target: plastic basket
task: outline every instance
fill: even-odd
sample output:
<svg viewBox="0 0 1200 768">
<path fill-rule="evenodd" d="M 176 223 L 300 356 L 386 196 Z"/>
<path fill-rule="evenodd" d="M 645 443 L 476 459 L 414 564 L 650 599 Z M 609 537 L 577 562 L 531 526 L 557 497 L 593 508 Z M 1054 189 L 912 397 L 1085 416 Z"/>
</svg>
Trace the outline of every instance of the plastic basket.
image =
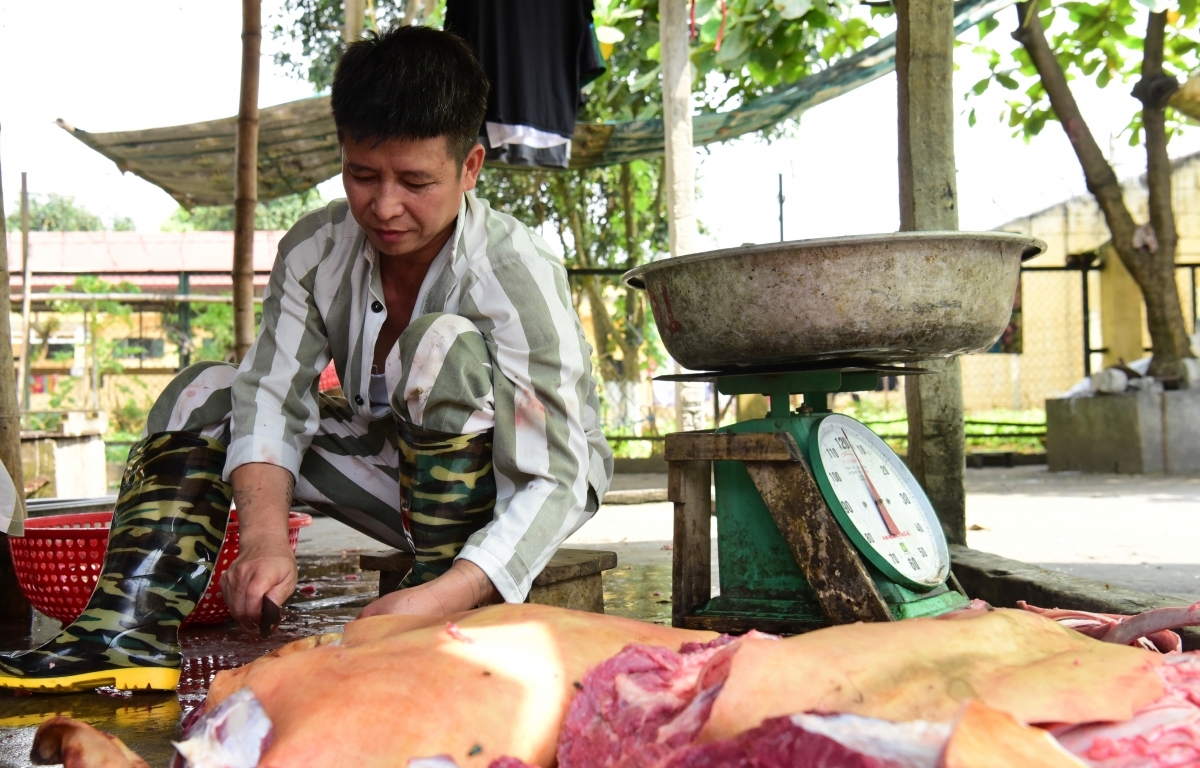
<svg viewBox="0 0 1200 768">
<path fill-rule="evenodd" d="M 94 591 L 103 563 L 112 511 L 48 516 L 30 519 L 25 522 L 25 536 L 8 538 L 16 575 L 23 592 L 37 610 L 66 624 L 72 622 L 81 614 Z M 236 511 L 232 513 L 209 587 L 198 605 L 183 624 L 212 624 L 224 622 L 230 615 L 220 592 L 220 577 L 238 555 L 239 537 Z M 297 549 L 300 529 L 311 524 L 312 516 L 292 511 L 289 516 L 289 542 L 293 551 Z"/>
</svg>

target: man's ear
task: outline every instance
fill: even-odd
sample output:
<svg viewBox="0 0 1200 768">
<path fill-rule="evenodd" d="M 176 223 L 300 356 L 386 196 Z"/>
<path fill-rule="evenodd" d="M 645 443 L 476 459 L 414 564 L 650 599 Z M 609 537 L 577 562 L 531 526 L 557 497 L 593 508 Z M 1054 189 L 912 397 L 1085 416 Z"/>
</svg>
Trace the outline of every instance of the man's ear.
<svg viewBox="0 0 1200 768">
<path fill-rule="evenodd" d="M 463 164 L 460 176 L 462 183 L 462 191 L 466 191 L 474 189 L 476 185 L 478 177 L 483 165 L 485 156 L 485 149 L 481 143 L 476 143 L 469 152 Z"/>
</svg>

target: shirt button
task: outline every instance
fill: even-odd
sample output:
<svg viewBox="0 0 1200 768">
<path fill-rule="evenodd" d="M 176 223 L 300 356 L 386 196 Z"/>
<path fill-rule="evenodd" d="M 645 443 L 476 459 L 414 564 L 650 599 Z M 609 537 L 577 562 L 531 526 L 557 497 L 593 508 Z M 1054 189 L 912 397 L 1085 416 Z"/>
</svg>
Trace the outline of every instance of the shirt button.
<svg viewBox="0 0 1200 768">
<path fill-rule="evenodd" d="M 354 399 L 357 405 L 362 406 L 364 402 L 363 396 L 359 395 L 355 395 Z"/>
<path fill-rule="evenodd" d="M 378 301 L 374 301 L 371 306 L 372 312 L 378 313 L 383 311 L 384 307 L 382 303 Z"/>
</svg>

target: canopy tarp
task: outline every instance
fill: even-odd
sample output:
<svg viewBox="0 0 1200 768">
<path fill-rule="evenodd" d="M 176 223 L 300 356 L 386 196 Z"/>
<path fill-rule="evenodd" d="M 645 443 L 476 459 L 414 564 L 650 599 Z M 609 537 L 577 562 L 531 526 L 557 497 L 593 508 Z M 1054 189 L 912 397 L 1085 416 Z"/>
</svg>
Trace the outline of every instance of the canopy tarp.
<svg viewBox="0 0 1200 768">
<path fill-rule="evenodd" d="M 123 172 L 131 172 L 164 189 L 185 207 L 232 204 L 234 196 L 234 159 L 236 116 L 202 123 L 124 132 L 90 133 L 58 120 L 59 125 L 85 144 L 114 161 Z M 340 172 L 339 146 L 327 95 L 261 109 L 259 136 L 259 200 L 268 200 L 307 190 Z M 698 113 L 693 120 L 694 143 L 699 147 L 768 128 L 895 70 L 895 39 L 891 34 L 858 53 L 815 74 L 731 111 Z M 615 164 L 662 154 L 664 146 L 663 123 L 658 120 L 577 124 L 572 142 L 570 167 L 578 169 Z M 959 0 L 955 6 L 955 30 L 959 35 L 1015 2 L 1011 0 Z"/>
</svg>

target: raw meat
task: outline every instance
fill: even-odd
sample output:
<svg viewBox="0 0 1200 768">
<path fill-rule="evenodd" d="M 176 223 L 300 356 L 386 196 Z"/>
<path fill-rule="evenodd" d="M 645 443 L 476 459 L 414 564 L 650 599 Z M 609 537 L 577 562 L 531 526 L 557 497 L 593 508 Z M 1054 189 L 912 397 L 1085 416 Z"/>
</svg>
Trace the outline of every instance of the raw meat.
<svg viewBox="0 0 1200 768">
<path fill-rule="evenodd" d="M 950 723 L 895 723 L 852 715 L 798 715 L 774 718 L 732 739 L 694 746 L 676 752 L 661 768 L 805 768 L 937 768 L 938 759 L 951 731 Z"/>
<path fill-rule="evenodd" d="M 801 712 L 837 712 L 859 714 L 897 722 L 917 720 L 944 721 L 952 719 L 965 699 L 976 699 L 1025 723 L 1075 723 L 1128 720 L 1137 711 L 1162 697 L 1167 689 L 1156 671 L 1166 657 L 1123 646 L 1095 641 L 1029 612 L 1014 610 L 970 610 L 937 619 L 915 619 L 891 623 L 842 625 L 778 641 L 747 639 L 740 642 L 726 682 L 701 733 L 701 740 L 728 739 L 771 718 Z"/>
<path fill-rule="evenodd" d="M 669 647 L 714 639 L 715 633 L 675 629 L 626 619 L 528 604 L 493 606 L 454 617 L 450 630 L 445 620 L 380 615 L 350 623 L 340 641 L 303 642 L 241 668 L 217 674 L 206 711 L 242 687 L 251 689 L 274 725 L 274 740 L 258 764 L 262 768 L 350 765 L 360 768 L 405 765 L 408 760 L 446 755 L 463 768 L 482 768 L 503 755 L 548 768 L 553 764 L 558 734 L 568 707 L 585 673 L 632 643 Z"/>
<path fill-rule="evenodd" d="M 553 765 L 559 730 L 563 728 L 563 768 L 571 768 L 571 742 L 596 745 L 606 767 L 634 753 L 643 756 L 628 767 L 661 763 L 682 768 L 685 751 L 699 761 L 712 741 L 743 750 L 758 737 L 740 737 L 770 719 L 800 713 L 840 713 L 900 723 L 959 721 L 946 749 L 947 768 L 989 768 L 988 754 L 1004 755 L 1014 738 L 1045 746 L 1043 733 L 1019 723 L 1118 723 L 1059 730 L 1076 755 L 1111 744 L 1128 751 L 1138 738 L 1168 745 L 1200 743 L 1194 731 L 1200 693 L 1200 662 L 1191 654 L 1164 655 L 1093 640 L 1029 611 L 969 610 L 938 619 L 841 626 L 783 640 L 754 637 L 713 642 L 715 635 L 533 605 L 482 608 L 447 621 L 383 616 L 352 622 L 343 635 L 305 639 L 239 669 L 220 673 L 212 686 L 207 712 L 239 691 L 257 700 L 274 726 L 274 741 L 258 763 L 259 768 L 341 765 L 481 768 Z M 70 722 L 46 725 L 35 742 L 35 755 L 57 756 L 83 744 L 84 756 L 67 768 L 138 768 L 124 746 L 85 726 Z M 962 704 L 972 699 L 1006 714 L 968 719 Z M 790 721 L 811 736 L 831 722 L 858 723 L 856 719 Z M 1058 765 L 1054 757 L 1022 758 L 1020 768 Z M 791 730 L 768 730 L 763 738 L 784 738 Z M 1125 768 L 1136 763 L 1111 762 L 1102 768 Z M 1106 730 L 1133 719 L 1126 731 Z"/>
<path fill-rule="evenodd" d="M 273 737 L 272 724 L 251 689 L 243 688 L 227 698 L 216 709 L 206 712 L 187 732 L 187 738 L 175 745 L 178 754 L 172 768 L 256 768 L 264 750 L 271 745 Z"/>
<path fill-rule="evenodd" d="M 565 718 L 556 753 L 560 768 L 632 768 L 657 765 L 673 752 L 691 744 L 707 719 L 714 700 L 725 681 L 738 642 L 724 636 L 708 644 L 687 644 L 677 653 L 667 648 L 633 644 L 586 674 Z"/>
<path fill-rule="evenodd" d="M 1151 638 L 1160 633 L 1187 626 L 1200 625 L 1200 603 L 1185 607 L 1170 607 L 1152 610 L 1122 619 L 1105 634 L 1102 641 L 1120 644 L 1132 644 L 1143 638 Z M 1169 633 L 1177 638 L 1175 632 Z"/>
<path fill-rule="evenodd" d="M 56 765 L 61 763 L 66 768 L 149 768 L 148 764 L 130 750 L 120 739 L 100 731 L 87 724 L 64 717 L 56 716 L 43 723 L 36 732 L 30 759 L 36 765 Z"/>
<path fill-rule="evenodd" d="M 1200 624 L 1200 604 L 1182 608 L 1158 609 L 1134 616 L 1061 609 L 1045 609 L 1030 605 L 1023 601 L 1017 601 L 1017 607 L 1049 618 L 1093 638 L 1109 642 L 1130 645 L 1164 653 L 1182 652 L 1182 640 L 1171 628 Z"/>
<path fill-rule="evenodd" d="M 939 768 L 1084 768 L 1084 764 L 1055 741 L 1051 735 L 1042 729 L 1023 725 L 1011 716 L 973 700 L 964 707 L 957 720 L 942 757 Z"/>
<path fill-rule="evenodd" d="M 953 722 L 916 721 L 897 723 L 850 714 L 800 714 L 772 719 L 729 740 L 692 745 L 675 751 L 663 762 L 645 764 L 665 768 L 893 768 L 1083 768 L 1083 764 L 1056 743 L 1046 731 L 1021 725 L 1010 716 L 971 701 Z"/>
<path fill-rule="evenodd" d="M 1132 719 L 1117 723 L 1092 723 L 1054 729 L 1055 735 L 1062 745 L 1097 768 L 1168 768 L 1200 765 L 1200 656 L 1191 653 L 1169 656 L 1157 670 L 1167 687 L 1167 694 L 1152 704 L 1139 710 Z"/>
</svg>

